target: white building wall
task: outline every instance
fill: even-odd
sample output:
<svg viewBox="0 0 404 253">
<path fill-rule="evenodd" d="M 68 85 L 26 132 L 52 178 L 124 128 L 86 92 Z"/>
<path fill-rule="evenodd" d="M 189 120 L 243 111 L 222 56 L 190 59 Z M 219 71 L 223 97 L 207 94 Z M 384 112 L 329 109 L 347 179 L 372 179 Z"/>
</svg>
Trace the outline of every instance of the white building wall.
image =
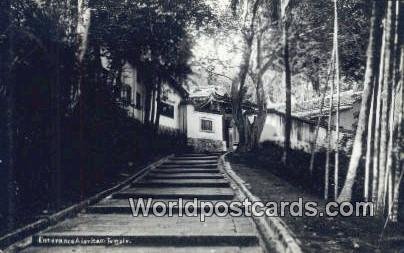
<svg viewBox="0 0 404 253">
<path fill-rule="evenodd" d="M 219 141 L 223 141 L 223 116 L 218 114 L 208 113 L 195 111 L 194 106 L 192 105 L 186 105 L 186 118 L 187 136 L 188 138 L 203 139 L 215 140 Z M 213 125 L 212 127 L 213 131 L 209 132 L 201 130 L 201 119 L 211 120 Z"/>
<path fill-rule="evenodd" d="M 348 130 L 353 131 L 355 130 L 354 125 L 357 124 L 358 118 L 357 118 L 359 114 L 361 105 L 360 101 L 353 104 L 352 107 L 346 110 L 341 110 L 339 115 L 340 119 L 340 126 L 344 129 Z M 335 122 L 336 118 L 336 113 L 332 113 L 332 122 Z"/>
<path fill-rule="evenodd" d="M 127 84 L 131 86 L 132 90 L 132 105 L 126 107 L 130 115 L 139 120 L 143 122 L 144 120 L 145 99 L 146 95 L 146 90 L 145 86 L 137 81 L 137 72 L 135 68 L 128 63 L 126 63 L 123 67 L 122 75 L 121 79 L 123 84 Z M 162 101 L 174 107 L 174 118 L 168 117 L 160 114 L 160 126 L 176 129 L 184 130 L 180 123 L 183 119 L 180 109 L 180 104 L 182 100 L 181 94 L 175 89 L 171 87 L 165 83 L 162 87 Z M 140 108 L 135 107 L 137 103 L 136 99 L 137 97 L 136 95 L 138 92 L 140 95 Z M 157 100 L 154 101 L 154 102 L 157 110 Z"/>
<path fill-rule="evenodd" d="M 162 89 L 163 100 L 162 101 L 174 107 L 174 118 L 169 117 L 162 115 L 160 115 L 160 126 L 163 126 L 177 129 L 181 129 L 180 125 L 181 117 L 180 108 L 180 104 L 182 100 L 182 98 L 178 91 L 172 88 L 167 84 L 163 84 Z M 164 99 L 165 95 L 167 97 Z"/>
<path fill-rule="evenodd" d="M 303 150 L 307 152 L 311 152 L 311 144 L 314 140 L 315 136 L 315 125 L 310 124 L 301 120 L 293 118 L 292 120 L 291 139 L 291 148 Z M 282 145 L 284 141 L 284 119 L 282 115 L 275 113 L 268 113 L 264 128 L 259 142 L 269 141 L 273 141 L 278 143 Z M 327 148 L 327 131 L 325 127 L 320 127 L 319 130 L 317 142 L 318 148 Z M 333 139 L 331 148 L 334 148 L 336 138 L 335 131 L 333 131 L 332 134 Z M 340 138 L 342 137 L 343 133 L 340 133 Z"/>
</svg>

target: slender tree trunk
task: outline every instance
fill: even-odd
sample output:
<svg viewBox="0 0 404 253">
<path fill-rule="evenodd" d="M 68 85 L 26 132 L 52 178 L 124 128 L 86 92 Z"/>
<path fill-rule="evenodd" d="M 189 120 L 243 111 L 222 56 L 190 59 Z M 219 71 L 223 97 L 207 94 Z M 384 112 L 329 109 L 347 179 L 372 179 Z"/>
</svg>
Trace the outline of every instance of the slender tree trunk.
<svg viewBox="0 0 404 253">
<path fill-rule="evenodd" d="M 365 176 L 364 181 L 364 199 L 365 201 L 369 201 L 369 196 L 370 176 L 370 169 L 372 166 L 372 159 L 374 152 L 373 153 L 374 143 L 374 139 L 375 117 L 375 108 L 377 93 L 377 88 L 378 84 L 377 80 L 374 80 L 374 86 L 372 94 L 370 110 L 368 129 L 367 141 L 366 150 Z M 375 177 L 375 175 L 372 176 Z"/>
<path fill-rule="evenodd" d="M 88 39 L 88 35 L 90 23 L 91 13 L 89 6 L 88 0 L 78 0 L 77 3 L 78 18 L 77 29 L 78 41 L 77 60 L 79 72 L 78 82 L 80 125 L 79 135 L 80 143 L 80 184 L 81 200 L 85 197 L 87 185 L 86 182 L 86 169 L 87 157 L 86 144 L 84 140 L 85 110 L 85 101 L 84 103 L 85 95 L 84 81 L 85 79 L 85 67 L 83 62 L 87 49 Z"/>
<path fill-rule="evenodd" d="M 147 127 L 150 124 L 151 120 L 151 103 L 153 95 L 152 94 L 153 92 L 151 88 L 147 85 L 146 87 L 145 96 L 145 102 L 144 119 L 144 123 Z"/>
<path fill-rule="evenodd" d="M 334 75 L 334 64 L 335 50 L 332 50 L 332 54 L 330 64 L 326 78 L 325 86 L 322 94 L 320 106 L 320 110 L 319 115 L 317 119 L 314 138 L 311 145 L 311 152 L 310 165 L 309 170 L 311 175 L 313 175 L 314 164 L 316 151 L 317 151 L 317 144 L 318 136 L 321 120 L 323 116 L 323 111 L 325 100 L 326 95 L 329 81 L 331 75 Z"/>
<path fill-rule="evenodd" d="M 379 180 L 379 175 L 380 141 L 380 131 L 381 123 L 380 119 L 381 117 L 382 97 L 381 93 L 383 88 L 383 81 L 385 61 L 385 31 L 383 30 L 381 50 L 380 57 L 380 62 L 378 78 L 377 82 L 378 82 L 376 102 L 375 119 L 375 132 L 374 145 L 373 168 L 372 191 L 372 202 L 375 203 L 377 202 L 377 192 Z"/>
<path fill-rule="evenodd" d="M 389 219 L 393 222 L 397 222 L 398 218 L 399 199 L 399 196 L 401 183 L 403 180 L 404 173 L 404 169 L 402 165 L 404 163 L 401 163 L 401 172 L 398 176 L 397 174 L 397 179 L 395 180 L 395 184 L 393 192 L 393 201 L 392 205 L 390 209 L 389 215 Z"/>
<path fill-rule="evenodd" d="M 157 88 L 152 88 L 151 95 L 151 109 L 150 124 L 154 127 L 155 127 L 156 111 L 156 98 Z"/>
<path fill-rule="evenodd" d="M 393 53 L 394 57 L 393 78 L 392 103 L 391 107 L 392 108 L 392 118 L 391 122 L 392 126 L 391 133 L 391 149 L 389 155 L 389 161 L 388 166 L 392 174 L 392 179 L 393 193 L 396 186 L 397 180 L 401 172 L 400 167 L 400 141 L 402 133 L 400 133 L 402 121 L 402 114 L 401 107 L 403 95 L 401 89 L 404 72 L 402 70 L 400 76 L 400 71 L 402 62 L 404 43 L 403 44 L 404 35 L 400 34 L 400 32 L 404 27 L 404 17 L 403 13 L 404 7 L 404 3 L 397 1 L 396 4 L 396 13 L 394 37 L 394 49 Z M 395 204 L 394 192 L 392 195 L 390 211 Z M 397 217 L 390 213 L 389 217 L 392 221 L 396 221 Z"/>
<path fill-rule="evenodd" d="M 388 1 L 387 6 L 386 22 L 385 27 L 386 32 L 385 41 L 385 64 L 383 80 L 382 101 L 381 125 L 380 142 L 380 150 L 379 173 L 378 198 L 377 203 L 377 211 L 380 215 L 384 213 L 385 205 L 385 184 L 387 173 L 386 169 L 388 141 L 389 135 L 388 129 L 389 125 L 388 124 L 390 116 L 389 114 L 390 108 L 391 95 L 392 87 L 392 65 L 394 56 L 392 54 L 394 35 L 393 37 L 394 25 L 394 5 L 392 1 Z"/>
<path fill-rule="evenodd" d="M 404 54 L 403 35 L 398 33 L 404 26 L 404 22 L 399 22 L 404 20 L 404 16 L 402 12 L 403 5 L 402 7 L 398 1 L 396 6 L 397 10 L 396 22 L 395 41 L 395 54 L 396 60 L 394 66 L 394 70 L 395 76 L 394 81 L 395 85 L 394 90 L 394 120 L 392 133 L 393 137 L 393 146 L 391 152 L 392 172 L 394 168 L 393 189 L 393 197 L 391 205 L 389 208 L 389 220 L 396 223 L 398 219 L 399 195 L 400 191 L 400 186 L 404 172 L 404 165 L 403 160 L 401 157 L 403 142 L 403 134 L 402 130 L 403 124 L 403 101 L 404 93 L 403 95 L 404 75 Z"/>
<path fill-rule="evenodd" d="M 329 179 L 330 155 L 332 147 L 331 148 L 332 138 L 332 118 L 333 104 L 334 88 L 335 76 L 333 76 L 333 79 L 331 84 L 330 99 L 330 106 L 328 116 L 327 140 L 326 160 L 325 165 L 324 188 L 324 199 L 328 200 L 329 188 Z"/>
<path fill-rule="evenodd" d="M 284 150 L 282 160 L 285 165 L 288 164 L 289 155 L 290 149 L 290 140 L 292 123 L 291 116 L 291 72 L 289 60 L 289 53 L 288 30 L 288 24 L 286 16 L 284 16 L 282 24 L 283 42 L 283 51 L 284 71 L 284 75 L 285 97 L 285 113 L 284 136 Z"/>
<path fill-rule="evenodd" d="M 334 8 L 335 12 L 334 17 L 334 37 L 335 57 L 336 61 L 335 66 L 336 70 L 335 72 L 336 78 L 337 103 L 335 125 L 336 123 L 336 130 L 335 151 L 335 155 L 334 178 L 334 199 L 338 199 L 338 186 L 339 164 L 339 134 L 340 120 L 339 116 L 340 104 L 340 82 L 339 59 L 338 36 L 338 15 L 337 0 L 335 0 L 334 3 Z"/>
<path fill-rule="evenodd" d="M 160 124 L 160 120 L 161 106 L 161 96 L 162 84 L 160 80 L 159 79 L 157 86 L 157 95 L 156 93 L 157 103 L 156 114 L 155 127 L 154 127 L 156 132 L 158 132 Z"/>
<path fill-rule="evenodd" d="M 393 193 L 393 160 L 394 158 L 393 153 L 393 148 L 394 142 L 393 138 L 394 138 L 398 135 L 395 131 L 395 98 L 394 89 L 392 89 L 392 96 L 390 104 L 390 114 L 388 127 L 389 135 L 387 146 L 386 170 L 387 175 L 386 176 L 385 185 L 386 183 L 385 190 L 385 195 L 387 195 L 388 204 L 387 206 L 389 211 L 392 205 Z"/>
<path fill-rule="evenodd" d="M 364 90 L 362 96 L 362 100 L 361 107 L 352 153 L 348 170 L 344 185 L 338 199 L 339 202 L 346 201 L 350 201 L 352 196 L 352 189 L 355 179 L 360 161 L 362 157 L 363 149 L 362 151 L 363 144 L 366 134 L 366 127 L 368 123 L 368 119 L 372 95 L 373 85 L 375 78 L 375 72 L 378 68 L 378 61 L 380 38 L 380 24 L 381 20 L 380 5 L 379 1 L 373 1 L 373 8 L 371 22 L 371 28 L 367 54 L 367 63 L 364 84 Z"/>
</svg>

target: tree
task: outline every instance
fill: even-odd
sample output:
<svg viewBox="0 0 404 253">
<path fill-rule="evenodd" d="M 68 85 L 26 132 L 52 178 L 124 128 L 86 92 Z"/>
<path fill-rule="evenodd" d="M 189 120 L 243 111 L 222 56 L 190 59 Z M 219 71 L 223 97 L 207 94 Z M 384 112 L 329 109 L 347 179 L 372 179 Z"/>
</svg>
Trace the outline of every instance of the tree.
<svg viewBox="0 0 404 253">
<path fill-rule="evenodd" d="M 389 129 L 391 98 L 392 100 L 393 74 L 393 66 L 394 58 L 393 51 L 394 35 L 395 5 L 392 1 L 387 4 L 387 9 L 385 27 L 385 53 L 384 58 L 385 64 L 383 77 L 382 100 L 380 139 L 380 146 L 379 175 L 377 209 L 379 213 L 384 213 L 385 204 L 386 182 L 388 178 L 387 163 L 387 156 Z"/>
<path fill-rule="evenodd" d="M 335 76 L 333 76 L 331 84 L 330 97 L 330 103 L 328 115 L 327 134 L 327 143 L 326 154 L 325 171 L 324 180 L 325 178 L 324 187 L 324 199 L 328 200 L 329 190 L 329 181 L 330 161 L 330 156 L 332 147 L 331 144 L 333 139 L 332 134 L 332 113 L 334 106 L 333 97 L 334 99 L 334 89 L 335 83 L 334 85 L 335 80 Z M 334 48 L 333 51 L 333 56 L 334 54 L 336 59 L 336 48 Z"/>
<path fill-rule="evenodd" d="M 325 86 L 323 90 L 320 105 L 320 110 L 319 114 L 317 118 L 315 132 L 314 139 L 311 144 L 311 153 L 309 169 L 311 175 L 313 175 L 314 165 L 315 156 L 317 149 L 317 142 L 319 131 L 321 120 L 323 116 L 323 111 L 328 85 L 330 76 L 332 75 L 333 76 L 334 75 L 333 71 L 335 70 L 334 65 L 334 63 L 335 51 L 333 50 L 328 73 L 327 78 L 325 82 Z"/>
<path fill-rule="evenodd" d="M 396 7 L 399 14 L 396 18 L 396 27 L 395 52 L 396 56 L 401 50 L 401 56 L 396 58 L 395 67 L 395 79 L 396 85 L 393 90 L 395 99 L 394 102 L 394 118 L 392 135 L 397 138 L 393 138 L 391 153 L 392 157 L 390 157 L 391 161 L 391 166 L 394 167 L 393 197 L 389 212 L 389 219 L 393 222 L 397 222 L 398 218 L 399 200 L 400 187 L 402 184 L 404 173 L 404 164 L 403 160 L 400 156 L 403 151 L 403 127 L 404 123 L 403 119 L 404 107 L 403 98 L 404 74 L 404 53 L 403 34 L 398 33 L 398 31 L 402 30 L 404 26 L 403 17 L 404 6 L 401 2 L 401 7 L 398 2 Z"/>
<path fill-rule="evenodd" d="M 240 28 L 242 39 L 242 43 L 243 47 L 242 52 L 242 58 L 237 76 L 233 80 L 231 85 L 232 111 L 233 117 L 239 133 L 239 142 L 238 151 L 244 151 L 248 150 L 247 145 L 248 145 L 249 123 L 247 116 L 244 114 L 242 106 L 246 92 L 245 84 L 250 64 L 253 48 L 253 43 L 256 31 L 255 29 L 257 17 L 260 5 L 260 0 L 249 1 L 245 0 L 243 4 L 242 15 L 242 27 Z M 234 9 L 236 8 L 235 4 L 239 4 L 235 2 L 232 3 Z"/>
<path fill-rule="evenodd" d="M 240 30 L 243 44 L 241 61 L 236 78 L 233 79 L 231 87 L 232 107 L 232 113 L 240 136 L 239 141 L 238 151 L 242 152 L 251 150 L 258 147 L 259 141 L 266 119 L 266 98 L 262 80 L 262 77 L 269 68 L 274 66 L 274 56 L 270 57 L 266 62 L 262 63 L 262 43 L 263 33 L 267 29 L 274 26 L 279 18 L 279 12 L 281 12 L 282 26 L 285 32 L 288 28 L 286 16 L 286 12 L 289 8 L 289 1 L 258 1 L 245 1 L 241 4 L 237 1 L 233 1 L 233 7 L 236 11 L 238 4 L 243 6 L 240 16 L 242 20 Z M 246 98 L 247 89 L 246 82 L 247 77 L 251 68 L 252 57 L 254 50 L 254 41 L 258 41 L 256 49 L 257 55 L 256 62 L 257 72 L 251 76 L 254 83 L 257 106 L 257 114 L 251 123 L 248 118 L 249 112 L 243 111 L 243 104 Z M 290 75 L 289 58 L 288 54 L 289 50 L 287 45 L 284 49 L 284 64 L 286 72 L 286 87 L 290 82 Z M 290 88 L 287 96 L 290 105 L 291 90 Z M 266 24 L 262 25 L 264 19 Z M 287 43 L 287 37 L 283 37 L 285 38 Z M 273 51 L 271 54 L 275 55 Z M 290 121 L 286 125 L 290 124 Z"/>
<path fill-rule="evenodd" d="M 348 170 L 348 173 L 342 190 L 338 198 L 338 201 L 349 201 L 352 196 L 352 189 L 355 179 L 356 174 L 362 154 L 363 143 L 366 136 L 366 129 L 369 113 L 372 94 L 379 64 L 379 60 L 380 36 L 380 26 L 382 15 L 382 5 L 377 1 L 373 1 L 373 8 L 371 22 L 371 29 L 367 54 L 367 63 L 364 84 L 364 91 L 362 95 L 362 101 L 360 114 L 354 142 L 352 154 Z"/>
<path fill-rule="evenodd" d="M 292 90 L 291 83 L 291 73 L 289 61 L 289 47 L 288 34 L 289 24 L 288 17 L 286 13 L 290 0 L 282 0 L 281 3 L 282 34 L 283 42 L 283 53 L 284 75 L 284 82 L 286 99 L 285 100 L 285 113 L 284 136 L 284 150 L 282 160 L 284 164 L 288 163 L 289 156 L 290 142 L 291 129 L 292 125 L 291 110 L 291 88 Z"/>
<path fill-rule="evenodd" d="M 155 104 L 151 103 L 153 95 L 159 100 L 158 94 L 161 90 L 162 83 L 170 83 L 176 86 L 181 86 L 184 80 L 191 71 L 188 62 L 191 55 L 190 51 L 191 41 L 189 30 L 198 29 L 202 26 L 211 23 L 214 18 L 209 7 L 202 1 L 194 1 L 184 0 L 178 1 L 174 4 L 170 4 L 165 1 L 159 0 L 148 1 L 144 0 L 135 2 L 102 0 L 93 4 L 95 24 L 91 31 L 97 33 L 96 37 L 102 47 L 108 52 L 107 56 L 110 60 L 110 68 L 113 76 L 116 80 L 116 94 L 120 94 L 121 85 L 118 81 L 124 62 L 128 62 L 138 70 L 139 77 L 146 86 L 146 99 L 144 120 L 146 124 L 158 130 L 159 112 L 159 103 Z M 114 15 L 110 15 L 112 8 Z"/>
<path fill-rule="evenodd" d="M 352 193 L 358 166 L 363 154 L 363 150 L 366 149 L 365 164 L 365 185 L 364 198 L 368 199 L 370 194 L 376 207 L 376 212 L 381 217 L 387 214 L 386 227 L 388 220 L 397 221 L 398 199 L 399 189 L 402 178 L 402 158 L 398 155 L 402 148 L 402 135 L 399 130 L 402 124 L 402 91 L 403 35 L 399 32 L 403 25 L 403 3 L 390 1 L 386 3 L 374 1 L 373 6 L 370 38 L 367 57 L 367 67 L 365 77 L 365 88 L 362 99 L 362 105 L 353 149 L 348 172 L 343 189 L 337 201 L 349 201 L 352 197 Z M 373 168 L 372 179 L 372 188 L 368 187 L 371 167 Z M 379 26 L 383 18 L 383 27 Z"/>
<path fill-rule="evenodd" d="M 338 11 L 337 0 L 334 0 L 334 40 L 335 59 L 335 79 L 337 94 L 336 93 L 337 98 L 336 115 L 335 122 L 336 130 L 335 151 L 335 155 L 334 178 L 334 198 L 337 199 L 338 197 L 338 187 L 339 165 L 339 144 L 340 120 L 339 116 L 340 110 L 340 77 L 339 46 L 339 42 L 338 35 L 339 37 L 338 24 Z M 332 112 L 332 107 L 330 109 Z"/>
</svg>

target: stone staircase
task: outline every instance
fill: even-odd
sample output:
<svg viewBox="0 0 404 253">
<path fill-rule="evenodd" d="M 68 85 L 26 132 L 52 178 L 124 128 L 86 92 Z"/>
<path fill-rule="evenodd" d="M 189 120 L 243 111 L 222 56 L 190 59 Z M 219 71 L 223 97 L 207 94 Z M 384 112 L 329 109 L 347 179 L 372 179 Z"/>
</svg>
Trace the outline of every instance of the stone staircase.
<svg viewBox="0 0 404 253">
<path fill-rule="evenodd" d="M 115 193 L 96 204 L 87 208 L 85 212 L 73 218 L 68 219 L 33 236 L 31 246 L 21 252 L 25 252 L 119 252 L 263 252 L 255 226 L 251 218 L 242 216 L 238 217 L 225 216 L 221 217 L 214 215 L 201 222 L 199 216 L 193 217 L 184 217 L 184 206 L 177 206 L 172 209 L 172 216 L 157 216 L 150 213 L 147 217 L 141 215 L 133 217 L 128 198 L 133 198 L 135 205 L 142 197 L 145 202 L 147 198 L 152 198 L 154 202 L 167 203 L 182 198 L 191 201 L 195 198 L 202 201 L 223 202 L 229 202 L 235 198 L 234 192 L 225 176 L 218 166 L 218 154 L 186 154 L 174 157 L 157 168 L 151 170 L 149 174 L 139 181 L 133 182 L 129 187 Z M 198 205 L 195 213 L 200 213 L 202 207 Z"/>
</svg>

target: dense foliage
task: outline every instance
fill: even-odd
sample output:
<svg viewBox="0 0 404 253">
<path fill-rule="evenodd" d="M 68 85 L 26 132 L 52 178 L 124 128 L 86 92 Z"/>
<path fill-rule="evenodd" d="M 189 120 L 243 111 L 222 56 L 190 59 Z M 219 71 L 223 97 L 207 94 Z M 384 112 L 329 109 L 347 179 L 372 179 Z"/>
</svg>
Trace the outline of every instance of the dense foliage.
<svg viewBox="0 0 404 253">
<path fill-rule="evenodd" d="M 198 28 L 211 19 L 209 8 L 200 1 L 167 1 L 157 0 L 131 1 L 101 0 L 87 1 L 91 16 L 86 36 L 87 42 L 82 61 L 77 59 L 81 41 L 77 33 L 77 27 L 80 22 L 78 1 L 37 0 L 19 1 L 1 1 L 0 16 L 0 113 L 1 117 L 0 130 L 1 148 L 0 158 L 1 184 L 0 196 L 1 202 L 0 223 L 9 225 L 2 227 L 3 232 L 30 220 L 45 210 L 53 212 L 111 184 L 121 172 L 133 172 L 141 164 L 168 152 L 183 152 L 187 143 L 184 134 L 174 130 L 147 128 L 130 116 L 122 106 L 120 94 L 122 66 L 128 61 L 139 70 L 142 80 L 149 89 L 149 95 L 161 86 L 163 81 L 179 86 L 190 72 L 189 63 L 191 42 L 187 31 L 192 28 Z M 109 66 L 103 66 L 102 57 L 108 60 Z"/>
</svg>

